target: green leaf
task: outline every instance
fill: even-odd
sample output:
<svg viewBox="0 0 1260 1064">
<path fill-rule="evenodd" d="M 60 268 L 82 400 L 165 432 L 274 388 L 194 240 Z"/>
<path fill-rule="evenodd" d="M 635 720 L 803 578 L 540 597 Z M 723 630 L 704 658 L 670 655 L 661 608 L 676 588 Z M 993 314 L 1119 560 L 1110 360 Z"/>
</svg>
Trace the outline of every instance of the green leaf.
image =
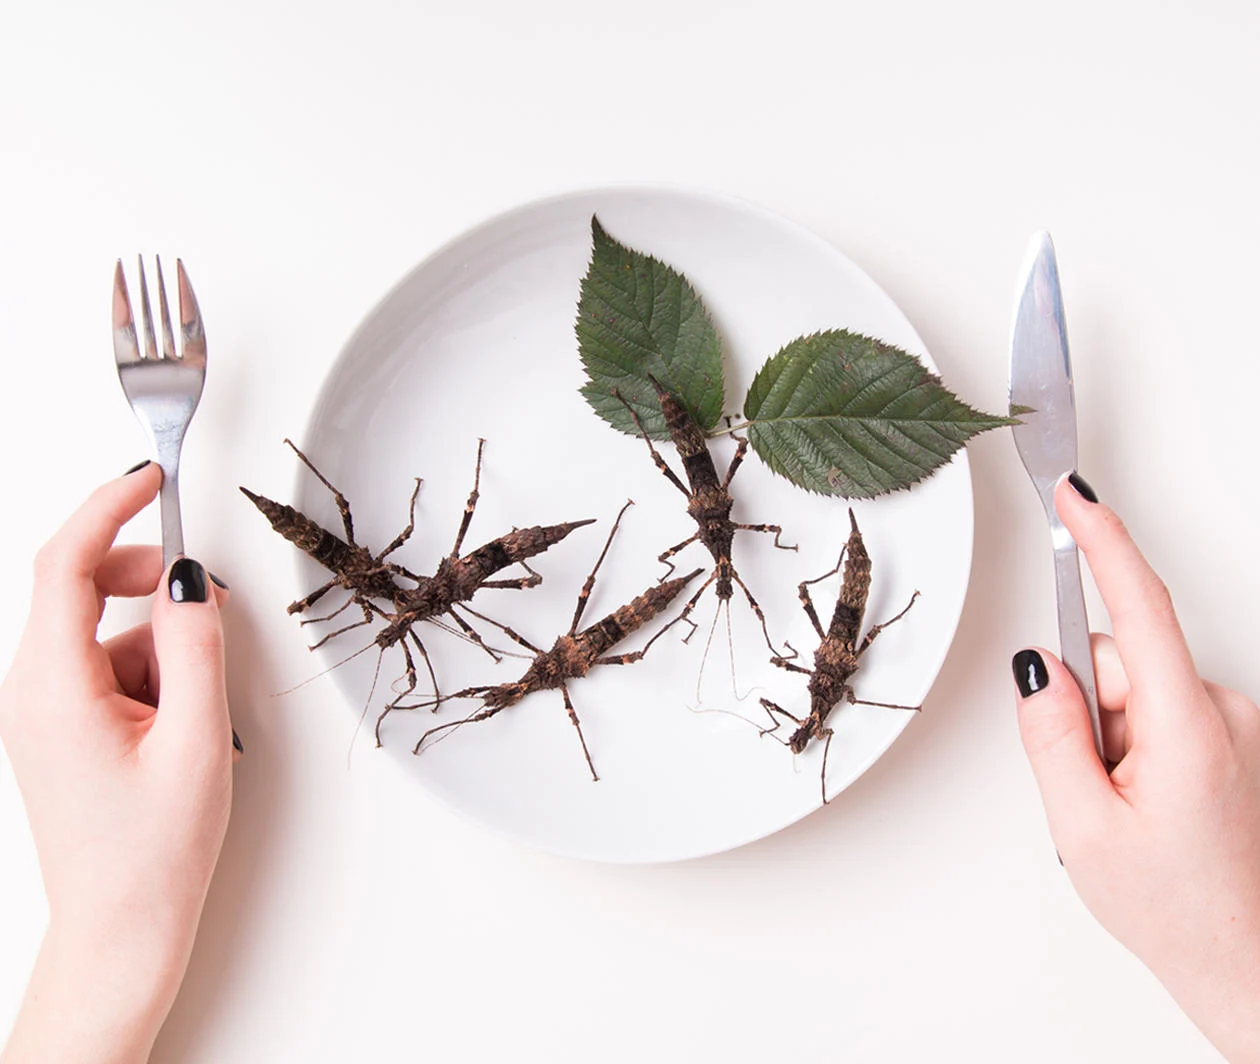
<svg viewBox="0 0 1260 1064">
<path fill-rule="evenodd" d="M 669 439 L 655 391 L 647 377 L 654 377 L 679 400 L 703 431 L 714 429 L 722 413 L 724 392 L 720 340 L 700 298 L 684 276 L 661 261 L 620 244 L 606 233 L 596 217 L 592 217 L 593 252 L 589 269 L 582 282 L 576 327 L 580 355 L 589 380 L 580 390 L 595 411 L 620 432 L 639 434 L 619 395 L 634 408 L 651 438 Z"/>
<path fill-rule="evenodd" d="M 812 492 L 864 499 L 912 486 L 940 466 L 972 436 L 992 428 L 1013 423 L 1013 419 L 984 414 L 962 403 L 912 355 L 881 341 L 840 329 L 795 339 L 767 361 L 751 384 L 744 407 L 752 447 L 773 471 Z"/>
</svg>

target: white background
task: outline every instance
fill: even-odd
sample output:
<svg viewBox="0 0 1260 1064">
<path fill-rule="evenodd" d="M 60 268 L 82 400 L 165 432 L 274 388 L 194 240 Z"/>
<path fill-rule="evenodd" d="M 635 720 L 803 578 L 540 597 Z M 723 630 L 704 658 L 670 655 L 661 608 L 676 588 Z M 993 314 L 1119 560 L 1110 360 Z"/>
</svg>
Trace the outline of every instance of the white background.
<svg viewBox="0 0 1260 1064">
<path fill-rule="evenodd" d="M 866 269 L 905 310 L 953 387 L 976 406 L 1002 408 L 1014 277 L 1030 231 L 1046 225 L 1056 235 L 1077 373 L 1083 473 L 1126 520 L 1170 585 L 1203 673 L 1257 695 L 1254 461 L 1258 220 L 1257 13 L 1244 3 L 872 4 L 598 3 L 321 5 L 264 3 L 6 5 L 0 30 L 0 451 L 4 456 L 2 659 L 17 645 L 34 551 L 84 493 L 143 457 L 143 442 L 117 388 L 108 335 L 108 290 L 115 257 L 155 249 L 188 261 L 211 335 L 212 378 L 186 448 L 183 484 L 188 548 L 233 585 L 229 635 L 233 715 L 244 742 L 233 820 L 186 985 L 155 1051 L 155 1061 L 511 1060 L 1210 1061 L 1217 1057 L 1143 969 L 1090 920 L 1055 860 L 1014 726 L 1008 658 L 1024 643 L 1055 641 L 1048 545 L 1041 510 L 1004 432 L 975 442 L 976 560 L 958 638 L 922 715 L 873 770 L 823 812 L 768 840 L 706 861 L 646 868 L 587 865 L 519 850 L 433 806 L 387 758 L 345 757 L 353 717 L 326 681 L 277 699 L 312 663 L 283 607 L 296 594 L 292 568 L 235 490 L 242 481 L 286 491 L 294 471 L 280 438 L 301 430 L 324 372 L 360 317 L 401 275 L 441 242 L 495 211 L 548 192 L 612 181 L 667 180 L 743 195 L 814 229 Z M 6 763 L 0 778 L 0 1026 L 16 1009 L 46 913 L 20 800 Z M 156 537 L 154 514 L 132 535 Z"/>
</svg>

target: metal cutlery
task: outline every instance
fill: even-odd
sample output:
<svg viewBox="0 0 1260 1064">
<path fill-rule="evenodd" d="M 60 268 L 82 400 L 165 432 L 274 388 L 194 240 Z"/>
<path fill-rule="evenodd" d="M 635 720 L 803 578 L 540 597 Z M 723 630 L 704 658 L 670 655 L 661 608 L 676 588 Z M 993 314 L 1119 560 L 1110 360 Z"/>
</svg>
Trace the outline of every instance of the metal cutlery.
<svg viewBox="0 0 1260 1064">
<path fill-rule="evenodd" d="M 1021 273 L 1011 339 L 1010 394 L 1012 413 L 1018 413 L 1022 422 L 1012 427 L 1017 449 L 1046 511 L 1053 542 L 1061 657 L 1080 687 L 1089 710 L 1095 743 L 1100 759 L 1104 758 L 1094 673 L 1077 545 L 1059 518 L 1054 505 L 1054 489 L 1061 478 L 1077 469 L 1077 436 L 1073 381 L 1056 256 L 1048 231 L 1034 235 Z"/>
<path fill-rule="evenodd" d="M 200 310 L 181 260 L 176 260 L 181 346 L 177 354 L 160 259 L 156 265 L 163 348 L 159 357 L 143 259 L 139 258 L 139 279 L 145 350 L 141 352 L 121 259 L 116 266 L 112 309 L 114 349 L 120 382 L 130 405 L 150 439 L 156 459 L 164 472 L 160 492 L 163 556 L 165 566 L 184 553 L 178 486 L 179 463 L 184 435 L 201 397 L 206 367 L 206 343 Z"/>
</svg>

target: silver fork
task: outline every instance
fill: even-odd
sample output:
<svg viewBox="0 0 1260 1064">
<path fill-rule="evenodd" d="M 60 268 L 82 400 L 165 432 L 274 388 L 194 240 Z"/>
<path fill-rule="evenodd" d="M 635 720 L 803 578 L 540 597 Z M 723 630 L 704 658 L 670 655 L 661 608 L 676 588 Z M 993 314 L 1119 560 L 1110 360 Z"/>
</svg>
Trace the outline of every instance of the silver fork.
<svg viewBox="0 0 1260 1064">
<path fill-rule="evenodd" d="M 200 309 L 181 261 L 177 259 L 177 281 L 182 344 L 177 356 L 159 256 L 157 260 L 157 282 L 162 333 L 162 354 L 159 358 L 143 260 L 139 258 L 140 291 L 145 343 L 141 354 L 121 259 L 116 266 L 113 299 L 113 332 L 115 356 L 121 385 L 133 411 L 149 436 L 163 476 L 160 492 L 164 566 L 184 553 L 178 489 L 179 460 L 184 436 L 202 394 L 206 365 L 206 344 Z"/>
</svg>

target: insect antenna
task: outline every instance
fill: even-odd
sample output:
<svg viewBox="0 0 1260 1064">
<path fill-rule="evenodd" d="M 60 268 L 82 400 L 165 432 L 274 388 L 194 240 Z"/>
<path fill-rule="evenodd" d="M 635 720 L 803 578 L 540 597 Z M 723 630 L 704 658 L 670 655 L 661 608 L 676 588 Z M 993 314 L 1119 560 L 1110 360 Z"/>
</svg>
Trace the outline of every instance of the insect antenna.
<svg viewBox="0 0 1260 1064">
<path fill-rule="evenodd" d="M 323 670 L 287 689 L 276 693 L 273 697 L 280 697 L 289 694 L 326 675 L 376 646 L 374 641 Z"/>
<path fill-rule="evenodd" d="M 722 611 L 722 604 L 720 600 L 716 605 L 712 623 L 708 633 L 697 676 L 695 696 L 698 703 L 703 701 L 701 693 L 702 682 L 709 652 L 719 617 Z M 728 612 L 728 633 L 729 631 L 729 610 Z M 729 608 L 729 600 L 727 602 Z"/>
<path fill-rule="evenodd" d="M 351 738 L 347 751 L 347 771 L 351 764 L 351 758 L 355 742 L 366 718 L 376 687 L 384 654 L 384 648 L 380 648 L 369 691 L 362 711 Z"/>
</svg>

